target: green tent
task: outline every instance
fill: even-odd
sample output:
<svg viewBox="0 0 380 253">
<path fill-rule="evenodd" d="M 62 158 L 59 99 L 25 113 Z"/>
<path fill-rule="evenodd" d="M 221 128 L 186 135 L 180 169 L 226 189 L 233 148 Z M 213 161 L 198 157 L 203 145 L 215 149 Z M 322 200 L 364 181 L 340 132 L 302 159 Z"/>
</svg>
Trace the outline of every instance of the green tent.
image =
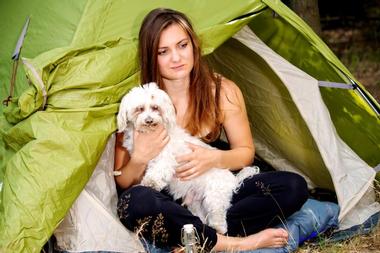
<svg viewBox="0 0 380 253">
<path fill-rule="evenodd" d="M 202 42 L 203 53 L 216 70 L 236 82 L 244 93 L 258 155 L 274 167 L 299 173 L 307 179 L 310 187 L 319 187 L 336 191 L 340 208 L 340 221 L 341 229 L 360 224 L 380 210 L 374 199 L 372 188 L 376 167 L 380 162 L 380 106 L 343 65 L 325 44 L 301 19 L 278 0 L 210 1 L 197 0 L 189 1 L 94 1 L 84 0 L 56 1 L 0 1 L 0 30 L 2 34 L 0 44 L 0 87 L 1 100 L 9 95 L 13 52 L 28 16 L 30 21 L 22 49 L 12 102 L 0 108 L 0 252 L 38 252 L 62 221 L 88 182 L 108 143 L 112 147 L 112 134 L 116 130 L 115 117 L 121 97 L 132 87 L 139 84 L 139 71 L 136 59 L 137 34 L 143 17 L 154 7 L 169 7 L 186 13 L 192 20 Z"/>
</svg>

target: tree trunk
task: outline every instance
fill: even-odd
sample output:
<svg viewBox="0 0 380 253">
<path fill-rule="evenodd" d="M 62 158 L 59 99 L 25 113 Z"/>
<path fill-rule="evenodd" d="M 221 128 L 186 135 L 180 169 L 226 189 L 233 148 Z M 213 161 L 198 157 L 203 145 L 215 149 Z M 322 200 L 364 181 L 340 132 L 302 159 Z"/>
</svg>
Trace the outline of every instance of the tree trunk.
<svg viewBox="0 0 380 253">
<path fill-rule="evenodd" d="M 318 35 L 322 35 L 321 34 L 320 15 L 319 14 L 318 0 L 290 0 L 290 5 L 291 9 L 297 13 Z"/>
</svg>

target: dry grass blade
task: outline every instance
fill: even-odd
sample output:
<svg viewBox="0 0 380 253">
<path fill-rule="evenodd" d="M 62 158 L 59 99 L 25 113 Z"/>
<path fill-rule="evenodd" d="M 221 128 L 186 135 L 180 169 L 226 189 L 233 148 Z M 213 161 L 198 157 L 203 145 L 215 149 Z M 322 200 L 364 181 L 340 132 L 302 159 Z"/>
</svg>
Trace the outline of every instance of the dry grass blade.
<svg viewBox="0 0 380 253">
<path fill-rule="evenodd" d="M 376 228 L 368 235 L 357 236 L 349 240 L 344 241 L 339 243 L 330 244 L 322 241 L 317 246 L 313 244 L 306 243 L 298 249 L 296 253 L 355 253 L 380 252 L 380 228 L 379 223 Z M 380 203 L 380 183 L 375 181 L 375 186 L 376 200 Z"/>
</svg>

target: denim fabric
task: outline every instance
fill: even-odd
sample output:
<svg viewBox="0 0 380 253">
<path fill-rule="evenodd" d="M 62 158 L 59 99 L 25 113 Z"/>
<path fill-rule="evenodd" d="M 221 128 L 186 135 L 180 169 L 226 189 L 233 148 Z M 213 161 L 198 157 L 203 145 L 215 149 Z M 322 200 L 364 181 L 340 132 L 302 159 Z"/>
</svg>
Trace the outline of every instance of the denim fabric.
<svg viewBox="0 0 380 253">
<path fill-rule="evenodd" d="M 337 242 L 351 238 L 358 235 L 364 235 L 370 233 L 379 223 L 380 216 L 380 212 L 377 212 L 370 217 L 362 224 L 357 225 L 352 227 L 345 230 L 339 231 L 333 234 L 328 240 L 330 242 Z"/>
<path fill-rule="evenodd" d="M 231 202 L 231 207 L 227 210 L 228 236 L 240 236 L 246 234 L 253 234 L 266 228 L 275 226 L 300 209 L 307 200 L 308 194 L 306 181 L 300 176 L 294 173 L 283 171 L 276 171 L 257 174 L 245 180 L 240 186 L 237 192 L 234 193 Z M 181 245 L 181 230 L 184 224 L 193 224 L 199 236 L 199 242 L 206 251 L 210 251 L 216 243 L 217 239 L 217 235 L 215 230 L 209 226 L 205 225 L 199 218 L 195 216 L 186 208 L 182 205 L 181 201 L 174 201 L 172 196 L 165 191 L 158 192 L 151 188 L 138 185 L 125 190 L 119 198 L 117 211 L 121 221 L 125 227 L 132 231 L 141 226 L 141 221 L 145 222 L 144 228 L 140 235 L 148 241 L 153 242 L 156 247 L 173 247 Z"/>
<path fill-rule="evenodd" d="M 288 246 L 281 248 L 270 248 L 240 252 L 241 253 L 287 253 L 294 252 L 298 247 L 302 243 L 306 240 L 313 238 L 330 228 L 337 227 L 338 225 L 339 206 L 337 204 L 329 202 L 323 202 L 312 199 L 308 199 L 299 211 L 290 216 L 280 227 L 286 228 L 289 234 Z M 164 249 L 158 248 L 144 241 L 143 244 L 147 252 L 152 253 L 167 253 L 171 252 L 169 248 Z M 116 252 L 96 251 L 88 251 L 82 253 L 114 253 Z"/>
<path fill-rule="evenodd" d="M 244 253 L 287 253 L 296 251 L 299 245 L 303 243 L 304 241 L 315 237 L 330 228 L 339 226 L 338 225 L 339 206 L 337 204 L 330 202 L 323 202 L 312 199 L 308 199 L 301 209 L 288 218 L 281 227 L 286 228 L 289 234 L 288 246 L 281 248 L 271 248 L 248 251 L 244 251 Z"/>
<path fill-rule="evenodd" d="M 338 225 L 339 206 L 337 204 L 330 202 L 323 202 L 312 199 L 308 199 L 299 211 L 290 216 L 284 223 L 283 225 L 279 226 L 285 228 L 289 233 L 288 246 L 281 248 L 270 248 L 240 252 L 241 253 L 285 253 L 294 252 L 298 247 L 301 244 L 306 240 L 313 238 L 330 228 L 337 227 Z M 169 253 L 170 249 L 163 249 L 157 248 L 150 244 L 144 243 L 148 253 Z"/>
<path fill-rule="evenodd" d="M 106 251 L 84 251 L 82 252 L 79 253 L 122 253 L 122 252 Z M 72 253 L 68 251 L 54 251 L 54 253 L 56 252 L 59 253 Z"/>
<path fill-rule="evenodd" d="M 147 253 L 169 253 L 172 251 L 168 248 L 160 248 L 156 247 L 153 245 L 149 243 L 144 241 L 145 242 L 142 242 Z"/>
<path fill-rule="evenodd" d="M 122 252 L 107 251 L 84 251 L 82 252 L 79 253 L 120 253 Z M 68 251 L 54 251 L 54 253 L 56 252 L 59 253 L 72 253 Z"/>
</svg>

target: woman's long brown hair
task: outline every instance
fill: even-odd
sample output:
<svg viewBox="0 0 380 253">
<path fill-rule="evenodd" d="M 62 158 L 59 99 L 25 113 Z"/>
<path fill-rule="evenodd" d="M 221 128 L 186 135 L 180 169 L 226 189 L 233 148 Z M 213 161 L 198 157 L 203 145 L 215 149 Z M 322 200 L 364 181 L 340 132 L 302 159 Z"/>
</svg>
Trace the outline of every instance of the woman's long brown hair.
<svg viewBox="0 0 380 253">
<path fill-rule="evenodd" d="M 188 115 L 186 126 L 187 131 L 194 136 L 199 136 L 206 130 L 211 131 L 205 136 L 201 136 L 204 141 L 209 142 L 213 141 L 219 137 L 221 129 L 221 124 L 219 100 L 220 82 L 210 70 L 208 66 L 203 60 L 201 56 L 201 51 L 198 39 L 189 20 L 183 13 L 169 9 L 158 8 L 151 11 L 144 19 L 141 26 L 139 36 L 139 55 L 141 74 L 141 80 L 142 84 L 152 82 L 156 82 L 160 88 L 165 89 L 162 78 L 159 71 L 157 59 L 159 42 L 162 31 L 171 25 L 176 24 L 183 28 L 190 38 L 193 47 L 194 65 L 190 75 Z M 212 87 L 215 83 L 215 88 Z"/>
</svg>

